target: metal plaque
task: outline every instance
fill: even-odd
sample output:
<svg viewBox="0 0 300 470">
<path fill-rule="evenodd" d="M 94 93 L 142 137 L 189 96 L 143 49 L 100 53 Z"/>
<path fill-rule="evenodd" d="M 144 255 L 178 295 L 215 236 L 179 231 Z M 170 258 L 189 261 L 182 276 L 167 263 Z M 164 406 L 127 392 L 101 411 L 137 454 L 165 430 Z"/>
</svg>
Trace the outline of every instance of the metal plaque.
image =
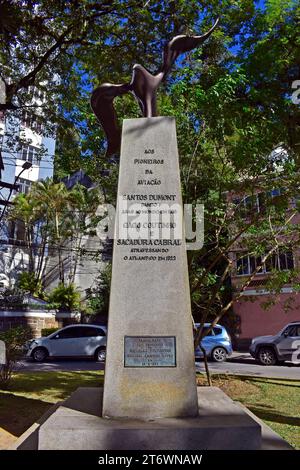
<svg viewBox="0 0 300 470">
<path fill-rule="evenodd" d="M 124 367 L 176 367 L 176 338 L 173 336 L 124 336 Z"/>
</svg>

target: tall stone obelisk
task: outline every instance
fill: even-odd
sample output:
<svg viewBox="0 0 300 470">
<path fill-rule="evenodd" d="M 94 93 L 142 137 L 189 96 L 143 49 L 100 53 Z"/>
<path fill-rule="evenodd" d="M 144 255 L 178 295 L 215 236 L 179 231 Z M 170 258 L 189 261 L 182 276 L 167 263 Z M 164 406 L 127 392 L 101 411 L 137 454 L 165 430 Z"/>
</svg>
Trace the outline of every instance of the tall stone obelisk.
<svg viewBox="0 0 300 470">
<path fill-rule="evenodd" d="M 182 205 L 175 119 L 170 117 L 156 117 L 124 120 L 123 125 L 115 233 L 110 301 L 103 404 L 103 417 L 149 419 L 168 417 L 181 417 L 196 416 L 198 412 L 191 311 L 186 252 L 180 213 Z M 134 236 L 129 231 L 137 229 Z"/>
</svg>

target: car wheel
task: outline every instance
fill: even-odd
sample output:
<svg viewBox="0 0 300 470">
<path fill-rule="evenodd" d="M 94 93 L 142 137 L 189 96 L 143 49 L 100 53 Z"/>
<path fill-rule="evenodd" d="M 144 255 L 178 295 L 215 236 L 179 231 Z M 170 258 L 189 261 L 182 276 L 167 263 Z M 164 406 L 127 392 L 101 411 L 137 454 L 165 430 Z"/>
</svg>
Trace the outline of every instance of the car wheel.
<svg viewBox="0 0 300 470">
<path fill-rule="evenodd" d="M 277 358 L 275 352 L 270 348 L 266 348 L 264 347 L 260 349 L 258 353 L 258 359 L 261 364 L 266 366 L 275 365 L 277 361 Z"/>
<path fill-rule="evenodd" d="M 223 362 L 226 360 L 227 354 L 226 350 L 222 347 L 218 347 L 214 348 L 211 355 L 212 359 L 216 362 Z"/>
<path fill-rule="evenodd" d="M 106 349 L 102 347 L 97 350 L 95 354 L 95 358 L 97 362 L 104 362 L 106 358 Z"/>
<path fill-rule="evenodd" d="M 39 347 L 33 351 L 32 356 L 33 360 L 37 362 L 43 362 L 46 358 L 48 356 L 48 352 L 45 348 Z"/>
</svg>

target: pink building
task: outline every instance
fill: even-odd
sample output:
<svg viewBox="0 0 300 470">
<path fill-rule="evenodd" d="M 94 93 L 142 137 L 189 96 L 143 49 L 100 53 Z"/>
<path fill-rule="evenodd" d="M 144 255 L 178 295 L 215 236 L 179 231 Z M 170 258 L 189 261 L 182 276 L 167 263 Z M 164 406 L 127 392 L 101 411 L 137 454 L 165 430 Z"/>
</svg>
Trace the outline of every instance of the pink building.
<svg viewBox="0 0 300 470">
<path fill-rule="evenodd" d="M 262 290 L 254 289 L 247 289 L 244 295 L 234 303 L 234 313 L 238 316 L 240 324 L 237 340 L 237 344 L 239 348 L 248 347 L 252 338 L 258 336 L 275 334 L 280 330 L 288 323 L 292 321 L 299 321 L 300 317 L 300 295 L 294 292 L 292 288 L 284 287 L 276 299 L 276 303 L 268 308 L 264 308 L 264 304 L 269 301 L 270 295 Z M 274 295 L 271 298 L 274 299 Z"/>
<path fill-rule="evenodd" d="M 294 247 L 287 248 L 288 245 L 275 251 L 266 262 L 262 264 L 262 257 L 247 253 L 241 244 L 236 244 L 231 253 L 234 268 L 231 275 L 231 280 L 234 297 L 238 297 L 233 306 L 233 310 L 238 319 L 239 326 L 236 336 L 236 343 L 238 348 L 248 348 L 253 337 L 264 335 L 271 335 L 276 333 L 291 321 L 300 320 L 300 295 L 292 284 L 286 284 L 272 293 L 269 282 L 272 271 L 286 272 L 300 269 L 299 249 Z M 258 193 L 251 197 L 251 209 L 262 213 L 263 219 L 262 192 Z M 240 297 L 239 295 L 242 287 L 258 266 L 262 266 Z M 244 207 L 244 216 L 250 206 L 249 197 L 239 197 Z M 280 190 L 274 190 L 269 194 L 274 198 L 280 196 Z M 299 214 L 293 218 L 293 224 L 299 224 Z M 236 195 L 230 195 L 229 200 L 233 201 Z M 294 202 L 292 201 L 289 209 L 293 210 Z"/>
</svg>

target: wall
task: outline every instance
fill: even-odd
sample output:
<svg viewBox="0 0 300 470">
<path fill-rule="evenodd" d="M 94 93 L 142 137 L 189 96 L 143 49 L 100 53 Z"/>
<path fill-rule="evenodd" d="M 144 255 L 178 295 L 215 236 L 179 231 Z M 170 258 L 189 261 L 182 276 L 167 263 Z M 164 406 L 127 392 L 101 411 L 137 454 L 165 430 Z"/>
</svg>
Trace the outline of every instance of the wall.
<svg viewBox="0 0 300 470">
<path fill-rule="evenodd" d="M 31 329 L 33 338 L 41 336 L 41 329 L 46 328 L 58 327 L 59 325 L 54 313 L 45 312 L 41 311 L 29 311 L 25 312 L 9 311 L 0 311 L 0 331 L 7 330 L 19 326 L 28 327 Z"/>
<path fill-rule="evenodd" d="M 250 343 L 252 338 L 259 336 L 276 334 L 288 323 L 292 321 L 300 321 L 300 295 L 294 292 L 287 292 L 285 293 L 281 293 L 276 304 L 267 309 L 264 309 L 261 304 L 265 302 L 269 299 L 269 295 L 260 295 L 252 296 L 250 302 L 249 297 L 244 297 L 234 303 L 234 311 L 240 318 L 240 331 L 237 345 L 247 347 Z M 290 309 L 285 309 L 287 304 L 290 304 Z"/>
<path fill-rule="evenodd" d="M 4 331 L 19 326 L 30 327 L 32 331 L 32 338 L 36 338 L 41 337 L 41 330 L 45 328 L 60 328 L 67 325 L 77 323 L 80 319 L 80 315 L 73 313 L 57 313 L 53 311 L 48 312 L 40 310 L 29 311 L 0 311 L 0 331 Z"/>
</svg>

